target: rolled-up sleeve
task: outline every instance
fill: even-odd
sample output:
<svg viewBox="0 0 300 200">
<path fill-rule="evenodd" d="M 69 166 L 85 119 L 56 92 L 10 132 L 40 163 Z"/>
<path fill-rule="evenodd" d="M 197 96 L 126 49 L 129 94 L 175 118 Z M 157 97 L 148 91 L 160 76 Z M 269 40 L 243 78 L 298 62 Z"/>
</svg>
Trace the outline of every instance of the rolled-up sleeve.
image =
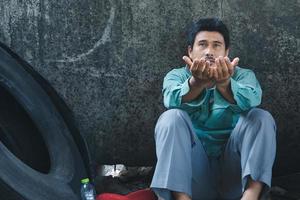
<svg viewBox="0 0 300 200">
<path fill-rule="evenodd" d="M 198 107 L 203 103 L 205 94 L 205 91 L 197 98 L 192 101 L 186 103 L 182 103 L 182 97 L 188 93 L 190 89 L 189 82 L 188 83 L 189 79 L 190 78 L 184 77 L 175 70 L 173 70 L 168 73 L 164 79 L 162 92 L 163 94 L 164 106 L 169 109 L 172 108 L 181 108 L 183 109 L 187 107 L 191 108 L 192 107 Z"/>
<path fill-rule="evenodd" d="M 246 69 L 240 69 L 236 76 L 232 77 L 230 82 L 234 100 L 236 101 L 236 104 L 232 104 L 225 99 L 216 89 L 215 92 L 215 102 L 217 106 L 224 107 L 228 107 L 235 113 L 240 113 L 248 110 L 259 105 L 260 105 L 262 97 L 262 91 L 259 83 L 253 71 Z"/>
<path fill-rule="evenodd" d="M 232 104 L 230 105 L 231 109 L 235 112 L 240 112 L 248 110 L 259 105 L 260 105 L 262 97 L 262 90 L 258 81 L 253 71 L 249 70 L 245 70 L 235 78 L 231 78 L 231 88 L 233 95 L 234 98 L 236 102 L 236 105 Z"/>
</svg>

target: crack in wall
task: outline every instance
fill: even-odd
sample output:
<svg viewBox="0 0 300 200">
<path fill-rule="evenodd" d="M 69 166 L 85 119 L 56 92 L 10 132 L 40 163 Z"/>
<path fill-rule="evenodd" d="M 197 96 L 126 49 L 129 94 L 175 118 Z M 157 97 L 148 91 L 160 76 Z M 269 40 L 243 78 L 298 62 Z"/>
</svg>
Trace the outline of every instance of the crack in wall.
<svg viewBox="0 0 300 200">
<path fill-rule="evenodd" d="M 115 15 L 115 6 L 112 1 L 113 0 L 110 0 L 111 7 L 110 12 L 110 16 L 107 22 L 107 24 L 102 36 L 94 45 L 91 49 L 88 50 L 84 53 L 80 54 L 76 56 L 71 57 L 65 56 L 65 58 L 64 59 L 54 60 L 46 60 L 51 62 L 70 63 L 80 61 L 87 57 L 89 55 L 93 53 L 99 47 L 107 42 L 111 41 L 111 32 L 114 21 Z"/>
</svg>

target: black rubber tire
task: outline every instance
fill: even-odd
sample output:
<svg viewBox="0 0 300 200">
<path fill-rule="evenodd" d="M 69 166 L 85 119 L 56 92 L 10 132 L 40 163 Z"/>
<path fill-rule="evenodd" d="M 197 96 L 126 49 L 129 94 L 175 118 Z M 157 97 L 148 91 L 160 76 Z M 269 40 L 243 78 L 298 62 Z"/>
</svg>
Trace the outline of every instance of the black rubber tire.
<svg viewBox="0 0 300 200">
<path fill-rule="evenodd" d="M 63 118 L 71 133 L 77 146 L 82 157 L 83 158 L 85 167 L 87 171 L 88 176 L 91 180 L 91 182 L 95 182 L 96 172 L 96 162 L 92 158 L 88 146 L 84 137 L 78 129 L 72 112 L 61 97 L 60 97 L 56 91 L 47 80 L 46 80 L 28 63 L 4 44 L 0 42 L 0 47 L 5 51 L 14 59 L 35 79 L 48 95 L 52 101 Z"/>
<path fill-rule="evenodd" d="M 1 102 L 2 106 L 9 102 L 11 108 L 17 108 L 10 113 L 8 108 L 4 109 L 5 112 L 1 112 L 1 128 L 0 155 L 0 199 L 29 200 L 73 200 L 80 199 L 80 180 L 88 175 L 82 157 L 74 140 L 67 124 L 51 98 L 41 85 L 15 57 L 6 49 L 0 47 L 0 86 L 3 94 L 6 94 L 5 102 Z M 13 117 L 13 114 L 20 114 L 20 116 Z M 28 119 L 24 121 L 20 119 Z M 9 116 L 3 116 L 9 114 Z"/>
</svg>

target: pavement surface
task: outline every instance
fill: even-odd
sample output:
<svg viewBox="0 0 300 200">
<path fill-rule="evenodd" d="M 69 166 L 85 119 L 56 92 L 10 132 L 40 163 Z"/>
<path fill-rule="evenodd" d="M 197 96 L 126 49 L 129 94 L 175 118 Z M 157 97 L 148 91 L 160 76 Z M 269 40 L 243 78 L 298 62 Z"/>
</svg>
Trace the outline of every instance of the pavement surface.
<svg viewBox="0 0 300 200">
<path fill-rule="evenodd" d="M 123 166 L 113 167 L 114 168 L 107 167 L 103 169 L 103 174 L 113 174 L 106 176 L 100 176 L 96 178 L 96 189 L 98 194 L 106 192 L 113 193 L 122 194 L 126 194 L 140 189 L 149 188 L 151 181 L 153 173 L 153 167 L 133 167 L 127 168 Z M 294 174 L 278 177 L 274 177 L 272 181 L 272 187 L 268 193 L 259 200 L 300 200 L 300 173 L 294 173 Z"/>
</svg>

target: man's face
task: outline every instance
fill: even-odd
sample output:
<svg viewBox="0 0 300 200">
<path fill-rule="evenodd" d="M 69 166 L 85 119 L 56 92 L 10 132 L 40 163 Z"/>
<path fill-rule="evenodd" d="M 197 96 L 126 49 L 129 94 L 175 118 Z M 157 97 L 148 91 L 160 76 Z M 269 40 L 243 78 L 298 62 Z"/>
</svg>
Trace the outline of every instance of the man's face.
<svg viewBox="0 0 300 200">
<path fill-rule="evenodd" d="M 216 64 L 215 63 L 215 59 L 219 57 L 220 56 L 224 56 L 222 57 L 228 56 L 229 50 L 229 49 L 225 50 L 225 42 L 223 37 L 219 32 L 211 31 L 201 31 L 197 33 L 192 49 L 189 45 L 188 50 L 189 56 L 192 60 L 204 58 L 208 61 L 210 61 L 210 65 Z"/>
</svg>

